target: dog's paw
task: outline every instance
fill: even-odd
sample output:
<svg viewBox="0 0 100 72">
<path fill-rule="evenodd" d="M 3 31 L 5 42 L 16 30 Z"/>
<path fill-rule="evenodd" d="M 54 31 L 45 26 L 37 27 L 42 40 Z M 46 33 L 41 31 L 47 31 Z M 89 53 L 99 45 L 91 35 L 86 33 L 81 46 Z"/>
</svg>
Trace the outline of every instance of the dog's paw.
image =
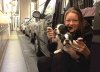
<svg viewBox="0 0 100 72">
<path fill-rule="evenodd" d="M 54 50 L 54 54 L 56 54 L 62 51 L 63 50 L 59 49 L 55 51 Z"/>
</svg>

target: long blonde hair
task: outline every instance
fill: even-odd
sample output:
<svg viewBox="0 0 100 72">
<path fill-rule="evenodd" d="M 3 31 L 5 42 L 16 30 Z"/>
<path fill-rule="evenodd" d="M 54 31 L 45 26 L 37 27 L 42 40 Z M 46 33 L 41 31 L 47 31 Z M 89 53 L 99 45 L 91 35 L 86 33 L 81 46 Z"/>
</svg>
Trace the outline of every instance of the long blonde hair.
<svg viewBox="0 0 100 72">
<path fill-rule="evenodd" d="M 84 19 L 82 13 L 79 8 L 72 7 L 70 8 L 66 11 L 65 10 L 64 17 L 64 22 L 65 20 L 65 19 L 68 13 L 74 13 L 78 15 L 79 22 L 79 26 L 78 29 L 82 31 L 83 29 L 83 25 Z"/>
</svg>

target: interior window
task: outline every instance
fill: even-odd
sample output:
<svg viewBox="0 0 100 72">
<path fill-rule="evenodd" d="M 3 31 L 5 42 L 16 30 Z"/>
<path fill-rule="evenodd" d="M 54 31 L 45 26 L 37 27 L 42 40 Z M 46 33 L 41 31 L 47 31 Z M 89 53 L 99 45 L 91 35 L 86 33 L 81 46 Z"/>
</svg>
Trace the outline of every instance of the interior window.
<svg viewBox="0 0 100 72">
<path fill-rule="evenodd" d="M 39 7 L 39 9 L 38 9 L 40 13 L 43 11 L 45 3 L 46 3 L 46 0 L 44 1 L 42 0 L 44 2 L 40 2 Z M 40 0 L 38 0 L 40 1 L 42 1 Z"/>
<path fill-rule="evenodd" d="M 64 0 L 64 8 L 68 5 L 69 1 L 70 0 Z"/>
<path fill-rule="evenodd" d="M 55 8 L 56 0 L 51 0 L 48 5 L 45 11 L 45 15 L 49 14 L 53 14 L 55 10 Z"/>
<path fill-rule="evenodd" d="M 64 0 L 65 2 L 65 6 L 63 7 L 67 10 L 70 6 L 70 0 Z"/>
</svg>

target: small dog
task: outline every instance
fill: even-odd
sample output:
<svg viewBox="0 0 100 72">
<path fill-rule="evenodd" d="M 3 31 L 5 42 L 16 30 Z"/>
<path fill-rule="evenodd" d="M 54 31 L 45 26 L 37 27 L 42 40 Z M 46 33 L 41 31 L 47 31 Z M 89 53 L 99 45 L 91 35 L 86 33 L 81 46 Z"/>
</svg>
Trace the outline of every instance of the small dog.
<svg viewBox="0 0 100 72">
<path fill-rule="evenodd" d="M 72 39 L 73 41 L 72 36 L 69 31 L 69 28 L 63 24 L 58 24 L 56 28 L 55 29 L 56 37 L 58 37 L 61 41 L 61 42 L 63 45 L 64 46 L 67 44 L 72 44 Z M 57 53 L 61 51 L 63 49 L 59 48 L 61 49 L 57 49 L 54 53 Z"/>
<path fill-rule="evenodd" d="M 60 39 L 63 46 L 62 48 L 57 47 L 59 48 L 53 52 L 55 53 L 53 54 L 56 54 L 60 52 L 62 52 L 62 50 L 63 50 L 70 54 L 73 59 L 78 59 L 79 57 L 79 56 L 75 51 L 74 52 L 71 47 L 75 46 L 73 44 L 73 39 L 71 33 L 69 32 L 69 28 L 63 24 L 58 24 L 56 28 L 55 27 L 56 34 L 57 36 L 55 37 L 58 37 Z M 70 47 L 71 49 L 69 49 Z"/>
</svg>

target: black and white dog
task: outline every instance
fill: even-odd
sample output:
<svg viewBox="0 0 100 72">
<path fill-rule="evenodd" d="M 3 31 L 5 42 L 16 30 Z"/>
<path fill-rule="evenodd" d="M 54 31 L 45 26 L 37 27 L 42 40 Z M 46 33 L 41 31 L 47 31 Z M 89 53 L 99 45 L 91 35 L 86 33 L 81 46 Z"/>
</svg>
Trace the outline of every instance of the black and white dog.
<svg viewBox="0 0 100 72">
<path fill-rule="evenodd" d="M 72 47 L 76 49 L 80 49 L 73 44 L 76 44 L 77 46 L 77 43 L 74 39 L 73 41 L 73 37 L 72 34 L 68 31 L 72 28 L 66 26 L 63 24 L 58 24 L 56 28 L 55 27 L 56 31 L 55 29 L 56 33 L 57 36 L 55 36 L 60 38 L 58 39 L 60 39 L 63 46 L 63 48 L 59 48 L 53 52 L 55 53 L 53 54 L 56 54 L 60 52 L 62 52 L 62 50 L 70 54 L 72 58 L 77 60 L 79 58 L 79 54 L 78 56 L 77 52 L 73 52 L 72 48 L 69 47 Z M 80 40 L 82 39 L 81 37 Z M 72 50 L 72 51 L 71 52 L 71 50 Z"/>
<path fill-rule="evenodd" d="M 66 26 L 63 24 L 58 24 L 55 29 L 55 32 L 57 36 L 55 36 L 60 38 L 58 39 L 60 39 L 62 44 L 64 45 L 69 44 L 71 45 L 73 40 L 71 33 L 69 31 L 70 28 Z M 58 50 L 54 51 L 55 54 L 59 52 L 61 52 L 62 49 L 56 49 Z"/>
</svg>

